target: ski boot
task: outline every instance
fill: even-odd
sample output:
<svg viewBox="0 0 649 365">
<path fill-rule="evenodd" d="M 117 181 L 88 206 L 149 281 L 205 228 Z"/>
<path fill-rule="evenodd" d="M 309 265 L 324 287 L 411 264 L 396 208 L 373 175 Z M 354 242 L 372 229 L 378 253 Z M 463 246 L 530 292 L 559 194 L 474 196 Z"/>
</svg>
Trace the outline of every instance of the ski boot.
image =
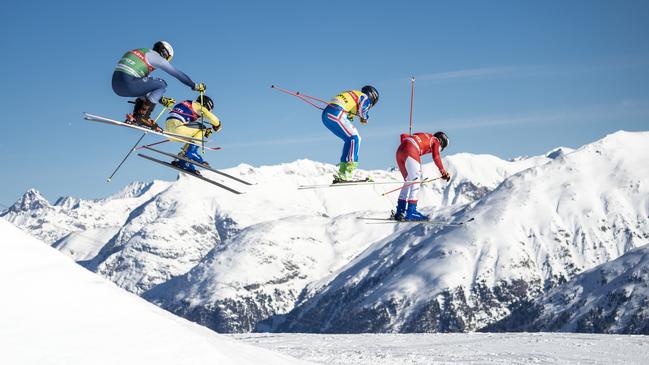
<svg viewBox="0 0 649 365">
<path fill-rule="evenodd" d="M 417 203 L 415 202 L 409 202 L 406 211 L 404 220 L 409 221 L 425 221 L 429 219 L 429 217 L 417 211 Z"/>
<path fill-rule="evenodd" d="M 186 144 L 186 147 L 183 148 L 183 152 L 185 157 L 189 159 L 205 165 L 209 165 L 209 163 L 205 160 L 204 159 L 199 152 L 199 146 L 191 144 Z"/>
<path fill-rule="evenodd" d="M 161 132 L 163 131 L 155 121 L 150 118 L 150 116 L 155 106 L 155 105 L 145 98 L 136 98 L 133 114 L 127 114 L 125 123 L 145 127 L 157 132 Z"/>
<path fill-rule="evenodd" d="M 348 182 L 352 180 L 353 172 L 356 168 L 359 162 L 339 162 L 339 172 L 336 174 L 334 174 L 333 184 L 340 183 Z"/>
<path fill-rule="evenodd" d="M 194 165 L 183 160 L 178 159 L 171 162 L 171 166 L 172 165 L 181 169 L 189 173 L 191 173 L 197 175 L 201 175 L 199 171 L 196 169 Z"/>
<path fill-rule="evenodd" d="M 192 160 L 205 165 L 209 165 L 208 162 L 203 159 L 199 152 L 199 146 L 194 145 L 190 144 L 186 144 L 178 155 L 187 159 Z M 180 159 L 171 163 L 193 174 L 200 175 L 200 172 L 196 169 L 195 165 L 186 161 Z"/>
<path fill-rule="evenodd" d="M 390 217 L 391 220 L 401 221 L 405 221 L 405 217 L 406 207 L 407 202 L 408 201 L 399 199 L 397 204 L 396 211 L 397 212 L 393 211 Z"/>
</svg>

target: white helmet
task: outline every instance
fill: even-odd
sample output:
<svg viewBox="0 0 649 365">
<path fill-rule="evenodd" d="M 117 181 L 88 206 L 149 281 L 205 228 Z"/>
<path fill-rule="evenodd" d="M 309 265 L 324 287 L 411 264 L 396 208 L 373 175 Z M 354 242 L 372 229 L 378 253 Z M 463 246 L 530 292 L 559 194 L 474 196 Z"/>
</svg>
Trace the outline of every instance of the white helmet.
<svg viewBox="0 0 649 365">
<path fill-rule="evenodd" d="M 154 44 L 153 49 L 155 51 L 168 61 L 171 61 L 174 55 L 174 51 L 173 48 L 168 42 L 164 41 L 159 41 Z"/>
</svg>

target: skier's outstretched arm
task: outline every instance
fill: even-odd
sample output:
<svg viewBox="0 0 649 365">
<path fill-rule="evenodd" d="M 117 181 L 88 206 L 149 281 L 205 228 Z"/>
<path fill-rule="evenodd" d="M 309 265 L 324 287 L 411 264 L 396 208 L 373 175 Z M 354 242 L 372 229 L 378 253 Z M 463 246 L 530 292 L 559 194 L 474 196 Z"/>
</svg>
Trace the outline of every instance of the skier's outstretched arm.
<svg viewBox="0 0 649 365">
<path fill-rule="evenodd" d="M 440 146 L 439 142 L 435 139 L 431 141 L 433 142 L 431 147 L 432 151 L 432 157 L 435 164 L 443 175 L 446 171 L 442 162 L 440 150 Z"/>
<path fill-rule="evenodd" d="M 193 89 L 195 88 L 195 84 L 193 80 L 187 75 L 181 71 L 176 69 L 174 66 L 162 57 L 156 52 L 151 51 L 146 53 L 146 57 L 149 62 L 154 68 L 158 68 L 164 71 L 178 80 L 182 83 L 189 87 Z"/>
<path fill-rule="evenodd" d="M 442 179 L 449 181 L 450 179 L 450 175 L 446 170 L 444 167 L 441 159 L 440 146 L 439 142 L 435 139 L 433 143 L 432 144 L 432 154 L 433 160 L 435 164 L 438 168 L 441 175 Z"/>
</svg>

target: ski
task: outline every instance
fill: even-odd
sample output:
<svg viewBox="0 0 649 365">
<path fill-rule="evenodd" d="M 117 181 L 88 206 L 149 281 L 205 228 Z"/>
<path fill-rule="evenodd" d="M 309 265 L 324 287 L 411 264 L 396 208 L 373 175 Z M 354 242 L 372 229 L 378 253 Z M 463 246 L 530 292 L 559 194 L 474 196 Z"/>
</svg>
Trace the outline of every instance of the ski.
<svg viewBox="0 0 649 365">
<path fill-rule="evenodd" d="M 366 224 L 368 224 L 397 223 L 423 223 L 440 225 L 451 226 L 460 226 L 475 220 L 475 218 L 471 218 L 467 220 L 463 221 L 438 221 L 432 220 L 412 221 L 404 220 L 402 221 L 389 218 L 383 218 L 361 217 L 357 217 L 357 219 L 362 220 L 374 221 Z"/>
<path fill-rule="evenodd" d="M 167 162 L 142 154 L 137 155 L 141 157 L 171 168 L 181 172 L 185 173 L 190 176 L 197 178 L 214 185 L 231 192 L 235 194 L 245 194 L 242 192 L 240 192 L 229 187 L 202 176 L 203 175 L 194 174 L 183 169 L 175 166 Z"/>
<path fill-rule="evenodd" d="M 301 185 L 297 188 L 301 190 L 306 189 L 316 189 L 320 188 L 341 187 L 345 186 L 368 185 L 372 185 L 395 184 L 402 184 L 402 181 L 381 181 L 359 180 L 352 180 L 352 181 L 336 183 L 327 184 L 311 185 Z"/>
<path fill-rule="evenodd" d="M 184 156 L 179 155 L 170 153 L 156 149 L 152 148 L 149 146 L 142 146 L 142 148 L 164 155 L 171 157 L 171 158 L 180 159 L 186 162 L 199 166 L 204 169 L 208 170 L 236 181 L 237 181 L 243 184 L 251 186 L 255 184 L 249 182 L 241 179 L 234 176 L 215 169 L 209 165 L 205 164 L 189 159 Z"/>
<path fill-rule="evenodd" d="M 84 118 L 85 120 L 103 123 L 111 125 L 121 126 L 139 130 L 146 133 L 150 133 L 162 136 L 172 140 L 191 144 L 210 150 L 218 150 L 222 148 L 218 147 L 210 147 L 201 145 L 202 140 L 168 132 L 159 132 L 143 127 L 129 124 L 115 120 L 87 113 L 84 113 Z"/>
</svg>

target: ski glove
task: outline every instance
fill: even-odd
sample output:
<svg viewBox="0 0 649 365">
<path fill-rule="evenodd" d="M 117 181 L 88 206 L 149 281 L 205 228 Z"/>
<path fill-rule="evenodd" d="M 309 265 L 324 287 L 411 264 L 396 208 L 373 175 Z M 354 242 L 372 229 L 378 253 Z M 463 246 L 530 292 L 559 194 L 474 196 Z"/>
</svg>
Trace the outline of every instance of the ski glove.
<svg viewBox="0 0 649 365">
<path fill-rule="evenodd" d="M 360 117 L 360 120 L 361 124 L 366 125 L 368 123 L 368 119 Z"/>
<path fill-rule="evenodd" d="M 440 170 L 441 175 L 442 175 L 441 177 L 443 180 L 450 181 L 450 174 L 445 170 Z"/>
<path fill-rule="evenodd" d="M 222 123 L 218 122 L 220 123 L 217 126 L 213 125 L 212 124 L 212 128 L 215 132 L 219 132 L 222 128 Z"/>
<path fill-rule="evenodd" d="M 203 92 L 206 90 L 206 86 L 205 84 L 201 82 L 202 83 L 195 84 L 193 88 L 194 91 Z"/>
<path fill-rule="evenodd" d="M 167 108 L 170 109 L 172 109 L 176 102 L 176 100 L 175 99 L 163 96 L 162 96 L 159 101 L 159 102 Z"/>
</svg>

